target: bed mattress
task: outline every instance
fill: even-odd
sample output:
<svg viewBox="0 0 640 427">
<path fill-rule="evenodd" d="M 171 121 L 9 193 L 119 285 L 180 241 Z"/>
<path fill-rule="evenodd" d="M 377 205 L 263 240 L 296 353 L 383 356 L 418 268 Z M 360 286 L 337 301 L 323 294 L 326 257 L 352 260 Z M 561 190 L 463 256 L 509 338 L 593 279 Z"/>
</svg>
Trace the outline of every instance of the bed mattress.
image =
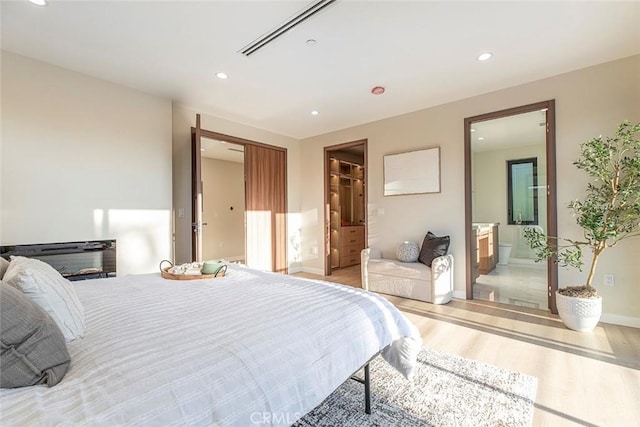
<svg viewBox="0 0 640 427">
<path fill-rule="evenodd" d="M 87 331 L 84 337 L 68 344 L 72 364 L 65 378 L 55 387 L 38 386 L 0 391 L 0 424 L 4 426 L 47 425 L 210 425 L 218 426 L 289 425 L 315 407 L 378 351 L 405 375 L 410 375 L 420 346 L 419 332 L 392 304 L 375 294 L 346 286 L 302 279 L 230 265 L 226 277 L 208 280 L 178 281 L 162 279 L 159 274 L 129 276 L 73 282 L 85 310 Z"/>
</svg>

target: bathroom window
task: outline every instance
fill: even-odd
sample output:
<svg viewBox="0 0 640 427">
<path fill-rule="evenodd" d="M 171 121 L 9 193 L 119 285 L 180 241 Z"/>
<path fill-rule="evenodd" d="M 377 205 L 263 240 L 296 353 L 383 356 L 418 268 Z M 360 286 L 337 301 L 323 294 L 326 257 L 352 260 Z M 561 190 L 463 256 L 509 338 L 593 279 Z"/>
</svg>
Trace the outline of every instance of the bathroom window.
<svg viewBox="0 0 640 427">
<path fill-rule="evenodd" d="M 538 225 L 538 188 L 537 165 L 537 158 L 525 158 L 527 159 L 507 160 L 508 180 L 508 224 L 521 225 Z"/>
</svg>

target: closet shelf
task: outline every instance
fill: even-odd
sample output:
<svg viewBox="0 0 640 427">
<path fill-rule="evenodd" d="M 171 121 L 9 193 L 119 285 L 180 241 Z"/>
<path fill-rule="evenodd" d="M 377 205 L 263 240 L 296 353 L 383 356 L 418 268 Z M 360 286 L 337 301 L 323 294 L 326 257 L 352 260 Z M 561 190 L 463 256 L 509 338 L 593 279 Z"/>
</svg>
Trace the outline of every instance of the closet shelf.
<svg viewBox="0 0 640 427">
<path fill-rule="evenodd" d="M 330 158 L 330 202 L 331 222 L 330 226 L 331 268 L 339 268 L 354 265 L 360 263 L 360 252 L 365 247 L 364 228 L 365 205 L 364 200 L 364 167 L 354 162 Z M 339 218 L 335 217 L 334 213 L 339 213 Z M 338 224 L 333 223 L 338 218 Z M 332 197 L 335 193 L 339 197 Z"/>
</svg>

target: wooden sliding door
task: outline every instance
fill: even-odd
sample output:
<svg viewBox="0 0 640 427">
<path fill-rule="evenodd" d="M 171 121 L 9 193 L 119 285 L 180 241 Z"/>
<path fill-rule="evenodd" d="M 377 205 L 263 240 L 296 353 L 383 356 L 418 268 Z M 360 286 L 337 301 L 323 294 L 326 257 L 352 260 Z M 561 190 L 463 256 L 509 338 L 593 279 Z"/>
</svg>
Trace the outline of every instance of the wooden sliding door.
<svg viewBox="0 0 640 427">
<path fill-rule="evenodd" d="M 245 264 L 250 267 L 283 273 L 288 273 L 287 248 L 287 184 L 287 166 L 286 149 L 219 133 L 200 128 L 200 115 L 196 116 L 196 127 L 192 129 L 192 210 L 193 214 L 192 253 L 192 260 L 202 261 L 202 226 L 207 224 L 202 222 L 202 189 L 200 156 L 201 138 L 205 138 L 242 145 L 244 149 L 245 201 Z M 218 185 L 226 185 L 223 181 Z"/>
<path fill-rule="evenodd" d="M 286 190 L 286 158 L 286 151 L 278 149 L 255 145 L 246 145 L 245 150 L 245 183 L 246 205 L 246 248 L 247 266 L 284 273 L 287 273 L 286 240 Z"/>
</svg>

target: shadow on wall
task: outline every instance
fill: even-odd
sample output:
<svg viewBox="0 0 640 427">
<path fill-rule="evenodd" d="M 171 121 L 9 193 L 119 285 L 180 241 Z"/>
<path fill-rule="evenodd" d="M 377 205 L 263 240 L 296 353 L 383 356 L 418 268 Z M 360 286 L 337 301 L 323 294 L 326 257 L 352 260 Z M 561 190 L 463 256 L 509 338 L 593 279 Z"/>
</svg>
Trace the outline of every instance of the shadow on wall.
<svg viewBox="0 0 640 427">
<path fill-rule="evenodd" d="M 93 214 L 93 220 L 96 239 L 113 238 L 117 240 L 117 274 L 119 275 L 157 272 L 159 263 L 164 259 L 171 259 L 171 247 L 170 210 L 151 210 L 143 209 L 139 210 L 125 209 L 94 209 Z"/>
<path fill-rule="evenodd" d="M 303 231 L 303 236 L 315 236 L 316 234 L 315 229 L 323 222 L 319 217 L 318 209 L 312 209 L 305 212 L 301 213 L 301 226 L 302 230 L 306 230 L 306 232 Z M 319 258 L 322 251 L 322 243 L 316 239 L 304 240 L 301 242 L 300 259 L 302 261 L 306 261 Z"/>
<path fill-rule="evenodd" d="M 297 213 L 288 213 L 287 216 L 288 240 L 288 248 L 287 246 L 289 268 L 293 269 L 301 267 L 302 255 L 302 241 L 301 218 L 301 214 Z"/>
</svg>

